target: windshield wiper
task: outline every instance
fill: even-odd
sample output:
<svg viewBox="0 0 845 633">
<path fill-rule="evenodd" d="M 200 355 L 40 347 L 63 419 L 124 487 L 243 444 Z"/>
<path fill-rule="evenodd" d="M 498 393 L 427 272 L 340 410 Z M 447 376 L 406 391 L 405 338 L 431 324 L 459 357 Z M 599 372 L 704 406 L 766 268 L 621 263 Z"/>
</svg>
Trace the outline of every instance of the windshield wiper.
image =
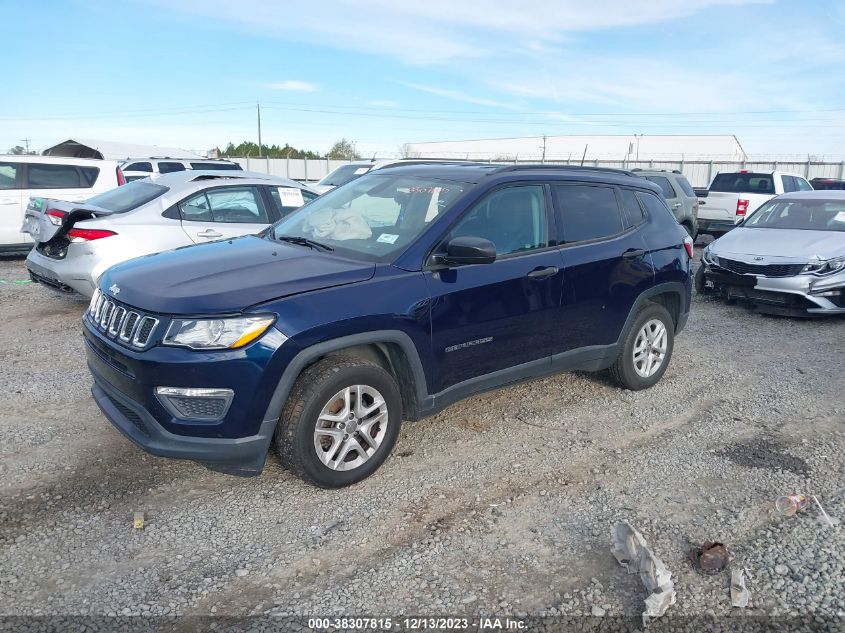
<svg viewBox="0 0 845 633">
<path fill-rule="evenodd" d="M 310 247 L 327 251 L 333 251 L 334 248 L 325 244 L 300 236 L 278 236 L 277 239 L 281 241 L 285 241 L 291 243 Z"/>
</svg>

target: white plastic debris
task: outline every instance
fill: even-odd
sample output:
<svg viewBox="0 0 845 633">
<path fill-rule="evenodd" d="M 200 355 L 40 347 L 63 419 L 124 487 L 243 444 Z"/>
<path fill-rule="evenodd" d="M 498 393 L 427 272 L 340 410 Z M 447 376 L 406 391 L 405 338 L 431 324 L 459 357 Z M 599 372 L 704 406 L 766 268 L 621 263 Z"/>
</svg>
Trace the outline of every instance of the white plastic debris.
<svg viewBox="0 0 845 633">
<path fill-rule="evenodd" d="M 731 574 L 731 579 L 730 592 L 732 605 L 735 607 L 746 608 L 749 602 L 749 593 L 745 583 L 745 574 L 743 569 L 732 569 Z"/>
<path fill-rule="evenodd" d="M 827 527 L 834 527 L 835 525 L 834 521 L 830 517 L 822 506 L 817 497 L 814 495 L 810 498 L 812 498 L 819 510 L 821 515 L 819 518 L 820 522 Z"/>
<path fill-rule="evenodd" d="M 642 615 L 644 627 L 650 619 L 662 616 L 677 599 L 671 574 L 658 557 L 654 554 L 641 534 L 626 521 L 620 521 L 611 529 L 612 554 L 630 575 L 637 573 L 649 593 L 645 601 L 645 610 Z"/>
</svg>

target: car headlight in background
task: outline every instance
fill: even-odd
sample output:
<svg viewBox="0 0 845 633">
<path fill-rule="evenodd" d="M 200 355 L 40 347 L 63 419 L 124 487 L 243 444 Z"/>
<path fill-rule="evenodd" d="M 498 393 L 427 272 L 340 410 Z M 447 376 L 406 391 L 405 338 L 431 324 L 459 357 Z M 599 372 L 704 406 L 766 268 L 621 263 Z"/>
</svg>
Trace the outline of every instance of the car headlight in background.
<svg viewBox="0 0 845 633">
<path fill-rule="evenodd" d="M 163 340 L 163 345 L 182 346 L 201 350 L 220 349 L 237 349 L 244 346 L 262 336 L 274 322 L 275 317 L 267 315 L 252 316 L 196 319 L 174 319 L 171 323 Z"/>
<path fill-rule="evenodd" d="M 709 265 L 718 265 L 719 263 L 718 257 L 712 254 L 710 250 L 709 244 L 702 253 L 702 260 Z"/>
<path fill-rule="evenodd" d="M 821 260 L 809 263 L 802 269 L 801 274 L 811 274 L 819 276 L 828 275 L 844 271 L 845 269 L 845 257 L 826 260 Z"/>
</svg>

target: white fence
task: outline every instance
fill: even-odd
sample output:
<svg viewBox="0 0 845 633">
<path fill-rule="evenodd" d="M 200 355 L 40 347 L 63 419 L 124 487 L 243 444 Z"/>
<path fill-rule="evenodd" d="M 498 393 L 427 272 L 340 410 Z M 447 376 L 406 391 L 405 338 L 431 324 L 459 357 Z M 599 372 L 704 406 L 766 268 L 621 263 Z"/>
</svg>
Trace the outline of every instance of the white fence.
<svg viewBox="0 0 845 633">
<path fill-rule="evenodd" d="M 845 162 L 820 162 L 810 161 L 778 160 L 761 162 L 755 161 L 733 162 L 715 161 L 631 161 L 594 159 L 583 162 L 587 166 L 593 166 L 629 169 L 660 169 L 681 171 L 694 187 L 707 187 L 715 175 L 721 171 L 733 172 L 742 169 L 753 171 L 769 171 L 776 170 L 801 175 L 809 179 L 820 177 L 827 178 L 845 179 Z M 348 162 L 343 160 L 314 159 L 230 158 L 240 164 L 246 170 L 272 174 L 297 180 L 313 182 L 319 180 L 330 171 Z M 580 159 L 571 161 L 547 161 L 547 164 L 580 164 Z"/>
</svg>

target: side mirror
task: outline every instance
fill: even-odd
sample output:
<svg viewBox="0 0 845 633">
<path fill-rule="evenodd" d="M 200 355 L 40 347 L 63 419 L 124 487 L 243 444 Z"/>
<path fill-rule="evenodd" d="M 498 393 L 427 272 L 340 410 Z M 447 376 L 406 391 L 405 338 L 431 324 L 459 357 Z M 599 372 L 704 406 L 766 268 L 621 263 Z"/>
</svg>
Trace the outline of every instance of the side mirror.
<svg viewBox="0 0 845 633">
<path fill-rule="evenodd" d="M 496 248 L 492 241 L 478 237 L 466 236 L 451 239 L 446 246 L 446 252 L 435 256 L 436 263 L 446 265 L 490 264 L 496 260 Z"/>
</svg>

